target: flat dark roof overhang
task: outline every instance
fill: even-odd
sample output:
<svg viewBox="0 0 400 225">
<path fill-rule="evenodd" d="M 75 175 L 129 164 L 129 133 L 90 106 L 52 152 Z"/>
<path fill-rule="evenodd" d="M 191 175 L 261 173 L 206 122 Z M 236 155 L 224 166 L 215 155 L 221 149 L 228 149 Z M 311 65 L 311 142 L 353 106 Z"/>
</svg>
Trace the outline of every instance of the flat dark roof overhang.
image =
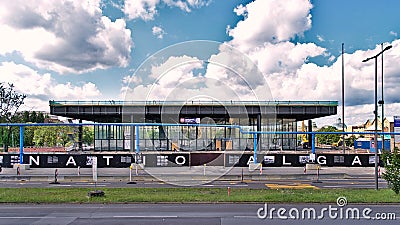
<svg viewBox="0 0 400 225">
<path fill-rule="evenodd" d="M 299 121 L 318 118 L 337 114 L 338 101 L 228 101 L 222 102 L 200 101 L 181 102 L 175 101 L 164 102 L 160 101 L 87 101 L 50 101 L 50 114 L 60 116 L 97 122 L 122 122 L 122 117 L 132 115 L 136 116 L 139 115 L 149 118 L 155 118 L 160 115 L 170 113 L 175 114 L 179 111 L 179 116 L 184 117 L 201 117 L 224 118 L 231 116 L 245 114 L 249 117 L 255 117 L 260 114 L 278 118 L 295 119 Z"/>
</svg>

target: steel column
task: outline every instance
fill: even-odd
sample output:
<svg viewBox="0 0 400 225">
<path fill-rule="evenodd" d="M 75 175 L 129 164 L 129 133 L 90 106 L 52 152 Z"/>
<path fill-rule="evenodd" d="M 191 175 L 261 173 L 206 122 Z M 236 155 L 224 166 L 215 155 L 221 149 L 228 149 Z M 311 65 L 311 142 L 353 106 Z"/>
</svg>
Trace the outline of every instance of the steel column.
<svg viewBox="0 0 400 225">
<path fill-rule="evenodd" d="M 23 159 L 24 151 L 23 153 L 24 141 L 24 126 L 20 126 L 20 164 L 23 164 Z"/>
</svg>

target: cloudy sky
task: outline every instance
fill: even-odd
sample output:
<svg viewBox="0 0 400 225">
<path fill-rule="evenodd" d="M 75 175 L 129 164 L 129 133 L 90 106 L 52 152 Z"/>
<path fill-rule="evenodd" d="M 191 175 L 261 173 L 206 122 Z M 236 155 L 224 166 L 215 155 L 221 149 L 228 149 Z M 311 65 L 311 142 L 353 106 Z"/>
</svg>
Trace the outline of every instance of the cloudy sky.
<svg viewBox="0 0 400 225">
<path fill-rule="evenodd" d="M 362 123 L 373 116 L 374 62 L 361 63 L 363 59 L 373 56 L 381 50 L 381 44 L 394 46 L 384 54 L 385 115 L 389 116 L 400 115 L 400 98 L 396 87 L 400 84 L 400 15 L 397 11 L 400 7 L 400 1 L 394 0 L 338 0 L 334 1 L 316 0 L 259 0 L 251 1 L 229 0 L 84 0 L 16 0 L 0 2 L 0 82 L 12 82 L 18 91 L 29 95 L 23 109 L 49 111 L 48 100 L 191 100 L 196 99 L 231 100 L 337 100 L 341 106 L 341 45 L 345 43 L 345 115 L 347 124 L 353 125 Z M 340 106 L 338 115 L 316 121 L 318 125 L 333 123 L 341 114 Z M 381 83 L 380 74 L 381 63 L 379 59 L 379 88 Z"/>
</svg>

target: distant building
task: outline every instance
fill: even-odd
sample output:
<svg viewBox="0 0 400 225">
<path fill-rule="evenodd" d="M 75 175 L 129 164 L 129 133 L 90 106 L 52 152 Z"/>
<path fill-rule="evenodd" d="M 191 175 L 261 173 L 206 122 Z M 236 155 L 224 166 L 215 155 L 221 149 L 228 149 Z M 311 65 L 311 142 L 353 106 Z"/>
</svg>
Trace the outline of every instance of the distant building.
<svg viewBox="0 0 400 225">
<path fill-rule="evenodd" d="M 370 132 L 370 134 L 366 134 L 360 135 L 355 134 L 356 138 L 363 137 L 367 139 L 370 139 L 374 137 L 375 125 L 375 120 L 373 119 L 368 119 L 364 124 L 360 125 L 353 126 L 349 126 L 349 129 L 346 130 L 349 132 Z M 388 132 L 392 132 L 394 131 L 393 124 L 393 120 L 384 117 L 384 121 L 382 126 L 382 121 L 378 116 L 377 127 L 377 132 Z M 389 148 L 394 149 L 394 138 L 395 137 L 386 135 L 384 140 L 390 139 L 391 147 Z"/>
<path fill-rule="evenodd" d="M 336 123 L 333 124 L 332 126 L 333 126 L 339 130 L 342 130 L 343 128 L 343 124 L 341 118 L 338 118 Z M 344 128 L 345 132 L 347 130 L 347 126 L 345 123 L 344 125 L 345 130 Z"/>
<path fill-rule="evenodd" d="M 51 115 L 47 117 L 45 117 L 44 122 L 45 123 L 64 123 L 60 120 L 59 120 L 57 116 L 53 116 Z"/>
</svg>

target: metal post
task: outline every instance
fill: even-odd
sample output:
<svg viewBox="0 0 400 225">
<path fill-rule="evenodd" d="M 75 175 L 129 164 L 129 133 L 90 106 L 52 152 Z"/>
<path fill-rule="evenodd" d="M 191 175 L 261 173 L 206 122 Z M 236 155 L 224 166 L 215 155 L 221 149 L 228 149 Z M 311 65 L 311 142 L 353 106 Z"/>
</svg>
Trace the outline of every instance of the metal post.
<svg viewBox="0 0 400 225">
<path fill-rule="evenodd" d="M 24 151 L 23 153 L 24 141 L 24 128 L 21 124 L 20 129 L 20 164 L 23 164 L 23 159 Z"/>
<path fill-rule="evenodd" d="M 132 182 L 132 171 L 133 167 L 132 169 L 132 163 L 129 169 L 129 182 Z"/>
<path fill-rule="evenodd" d="M 344 115 L 345 105 L 344 101 L 345 101 L 344 93 L 345 95 L 344 76 L 344 43 L 342 43 L 342 132 L 343 132 L 342 136 L 342 140 L 343 154 L 345 154 L 345 133 L 344 135 L 345 129 L 345 120 Z"/>
<path fill-rule="evenodd" d="M 242 167 L 242 169 L 241 173 L 242 171 L 241 176 L 241 183 L 244 183 L 244 171 Z"/>
<path fill-rule="evenodd" d="M 254 141 L 253 146 L 254 144 L 254 164 L 257 164 L 257 133 L 254 133 L 253 137 Z"/>
<path fill-rule="evenodd" d="M 261 132 L 262 130 L 262 125 L 261 127 L 262 121 L 261 122 L 262 117 L 261 119 L 261 114 L 258 114 L 257 117 L 256 126 L 257 126 L 256 130 L 257 128 L 257 132 Z M 257 143 L 261 143 L 261 142 L 262 138 L 261 140 L 262 135 L 260 134 L 258 135 L 257 136 Z"/>
<path fill-rule="evenodd" d="M 135 127 L 135 149 L 136 153 L 139 153 L 140 152 L 139 141 L 139 127 L 137 124 Z"/>
<path fill-rule="evenodd" d="M 315 133 L 312 133 L 311 136 L 312 141 L 311 139 L 312 142 L 311 143 L 312 154 L 315 154 Z"/>
<path fill-rule="evenodd" d="M 381 58 L 382 62 L 381 63 L 381 70 L 382 68 L 381 75 L 381 97 L 382 113 L 381 117 L 382 123 L 381 121 L 382 132 L 384 132 L 384 78 L 383 73 L 384 75 L 383 69 L 384 71 L 384 66 L 383 55 L 385 54 L 382 54 Z M 386 135 L 382 134 L 382 152 L 384 151 L 384 147 L 385 141 L 384 141 L 385 136 Z M 383 52 L 383 43 L 381 43 L 381 49 Z"/>
<path fill-rule="evenodd" d="M 374 95 L 375 99 L 375 108 L 374 112 L 375 118 L 375 124 L 374 139 L 375 155 L 374 153 L 375 161 L 375 189 L 378 190 L 378 152 L 377 154 L 378 148 L 378 144 L 377 140 L 378 136 L 377 131 L 378 127 L 377 126 L 378 121 L 377 120 L 378 109 L 377 94 L 377 57 L 379 57 L 379 55 L 385 53 L 383 52 L 392 48 L 392 45 L 389 45 L 376 55 L 363 60 L 362 62 L 366 62 L 372 59 L 375 59 L 375 91 Z"/>
<path fill-rule="evenodd" d="M 374 139 L 375 155 L 374 153 L 375 161 L 375 189 L 378 190 L 378 153 L 377 155 L 378 149 L 378 144 L 377 140 L 378 136 L 377 133 L 378 125 L 378 121 L 377 116 L 378 112 L 377 93 L 377 57 L 375 57 L 375 108 L 374 112 L 375 116 L 375 124 Z"/>
<path fill-rule="evenodd" d="M 79 151 L 83 151 L 83 141 L 82 143 L 83 137 L 83 128 L 81 124 L 79 127 L 78 125 L 78 147 Z M 79 121 L 80 125 L 82 122 L 81 118 Z"/>
</svg>

